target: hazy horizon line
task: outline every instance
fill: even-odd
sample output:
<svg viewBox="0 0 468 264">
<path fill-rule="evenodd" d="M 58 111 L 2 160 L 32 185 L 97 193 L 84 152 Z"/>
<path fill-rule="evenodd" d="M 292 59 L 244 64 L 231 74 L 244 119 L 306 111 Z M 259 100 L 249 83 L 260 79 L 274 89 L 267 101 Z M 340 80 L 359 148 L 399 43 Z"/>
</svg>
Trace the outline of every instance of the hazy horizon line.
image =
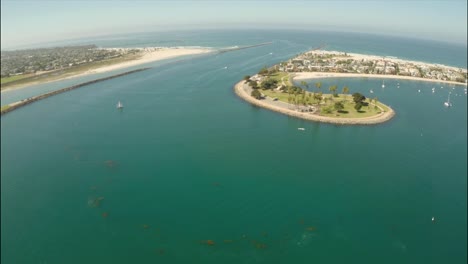
<svg viewBox="0 0 468 264">
<path fill-rule="evenodd" d="M 375 32 L 369 31 L 361 31 L 353 29 L 349 29 L 347 30 L 333 27 L 333 26 L 317 26 L 320 27 L 326 27 L 321 29 L 315 25 L 315 28 L 304 28 L 310 25 L 299 25 L 295 27 L 292 25 L 282 25 L 252 26 L 248 27 L 237 25 L 233 25 L 223 28 L 219 28 L 219 25 L 215 26 L 208 26 L 192 27 L 195 25 L 178 25 L 171 28 L 165 28 L 161 27 L 155 29 L 137 30 L 121 32 L 105 33 L 87 33 L 80 34 L 80 36 L 68 37 L 47 41 L 30 42 L 23 44 L 7 45 L 7 48 L 3 43 L 1 51 L 24 50 L 29 49 L 52 48 L 51 44 L 69 41 L 71 42 L 95 38 L 105 38 L 122 35 L 143 34 L 162 32 L 202 31 L 211 31 L 240 30 L 255 31 L 253 30 L 266 31 L 282 30 L 301 31 L 305 31 L 327 33 L 361 34 L 380 37 L 395 37 L 403 39 L 407 39 L 425 41 L 438 42 L 460 46 L 467 46 L 467 42 L 465 38 L 464 41 L 445 40 L 438 38 L 438 39 L 423 37 L 408 36 L 404 34 Z M 67 45 L 58 45 L 54 47 L 72 46 L 73 44 Z"/>
</svg>

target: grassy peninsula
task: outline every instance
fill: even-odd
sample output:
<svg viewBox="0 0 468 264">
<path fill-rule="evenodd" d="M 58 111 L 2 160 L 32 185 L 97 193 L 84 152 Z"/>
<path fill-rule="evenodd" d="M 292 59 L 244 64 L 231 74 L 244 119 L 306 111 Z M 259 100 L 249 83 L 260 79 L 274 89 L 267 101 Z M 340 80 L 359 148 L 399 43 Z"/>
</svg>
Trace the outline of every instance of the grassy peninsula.
<svg viewBox="0 0 468 264">
<path fill-rule="evenodd" d="M 295 85 L 292 80 L 294 77 L 294 73 L 280 72 L 273 68 L 264 68 L 257 74 L 253 76 L 245 76 L 244 79 L 235 86 L 236 93 L 244 99 L 256 105 L 272 110 L 293 116 L 316 121 L 340 124 L 375 124 L 384 122 L 390 119 L 394 116 L 394 111 L 389 107 L 378 101 L 378 98 L 367 98 L 363 95 L 359 93 L 352 93 L 348 86 L 338 87 L 335 85 L 328 87 L 322 87 L 321 82 L 315 82 L 313 85 L 302 80 L 299 85 Z"/>
</svg>

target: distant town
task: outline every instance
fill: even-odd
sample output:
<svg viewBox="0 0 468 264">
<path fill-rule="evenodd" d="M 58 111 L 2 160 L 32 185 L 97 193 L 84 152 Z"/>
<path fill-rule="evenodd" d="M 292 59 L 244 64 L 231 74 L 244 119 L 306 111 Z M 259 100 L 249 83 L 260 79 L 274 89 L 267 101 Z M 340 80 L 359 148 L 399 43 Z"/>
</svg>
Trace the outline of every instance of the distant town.
<svg viewBox="0 0 468 264">
<path fill-rule="evenodd" d="M 393 57 L 374 56 L 357 54 L 349 54 L 344 52 L 328 51 L 309 51 L 285 62 L 283 62 L 275 66 L 277 71 L 284 72 L 323 72 L 346 73 L 407 76 L 447 81 L 451 81 L 463 83 L 467 83 L 467 69 L 456 68 L 437 64 L 433 64 L 403 60 Z"/>
<path fill-rule="evenodd" d="M 67 69 L 81 65 L 118 58 L 127 55 L 136 54 L 141 51 L 137 49 L 105 49 L 99 48 L 94 45 L 87 45 L 83 46 L 75 46 L 47 48 L 23 50 L 7 51 L 1 51 L 1 77 L 3 78 L 20 75 L 33 74 L 40 74 L 44 72 Z"/>
</svg>

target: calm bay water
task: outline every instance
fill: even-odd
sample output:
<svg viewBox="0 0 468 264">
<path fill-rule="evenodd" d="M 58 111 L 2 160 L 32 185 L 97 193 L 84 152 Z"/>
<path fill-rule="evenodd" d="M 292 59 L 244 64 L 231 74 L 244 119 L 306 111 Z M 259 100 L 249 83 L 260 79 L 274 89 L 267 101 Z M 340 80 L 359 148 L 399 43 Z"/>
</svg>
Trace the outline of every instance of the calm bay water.
<svg viewBox="0 0 468 264">
<path fill-rule="evenodd" d="M 1 117 L 1 221 L 1 263 L 344 263 L 466 263 L 467 229 L 467 180 L 467 101 L 462 87 L 433 83 L 387 80 L 383 90 L 379 79 L 322 79 L 323 87 L 335 84 L 369 95 L 369 89 L 375 90 L 373 95 L 396 110 L 397 116 L 389 122 L 378 126 L 339 126 L 303 121 L 251 106 L 235 96 L 231 87 L 245 75 L 256 73 L 263 65 L 271 65 L 326 42 L 329 49 L 391 56 L 466 67 L 466 48 L 439 43 L 325 33 L 293 32 L 236 32 L 231 33 L 203 32 L 199 34 L 175 33 L 160 36 L 152 34 L 125 36 L 88 41 L 103 46 L 161 46 L 180 45 L 221 47 L 273 41 L 272 45 L 216 55 L 196 56 L 177 61 L 153 63 L 150 70 L 91 85 L 40 101 Z M 2 94 L 2 103 L 28 97 L 40 90 L 54 90 L 81 80 L 69 80 Z M 449 109 L 442 107 L 451 88 L 453 107 Z M 126 107 L 120 112 L 114 108 L 119 99 Z M 206 245 L 207 240 L 213 240 L 215 245 Z M 104 198 L 97 207 L 98 196 Z"/>
</svg>

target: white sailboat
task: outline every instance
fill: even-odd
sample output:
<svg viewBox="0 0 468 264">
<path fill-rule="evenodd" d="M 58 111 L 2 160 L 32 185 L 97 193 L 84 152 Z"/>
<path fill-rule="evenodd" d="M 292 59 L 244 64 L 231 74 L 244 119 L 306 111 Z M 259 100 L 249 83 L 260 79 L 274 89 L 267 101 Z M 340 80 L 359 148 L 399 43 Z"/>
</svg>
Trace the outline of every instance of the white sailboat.
<svg viewBox="0 0 468 264">
<path fill-rule="evenodd" d="M 382 83 L 382 88 L 385 88 L 384 79 Z"/>
<path fill-rule="evenodd" d="M 116 109 L 120 109 L 123 108 L 123 104 L 119 101 L 116 107 L 118 108 Z"/>
<path fill-rule="evenodd" d="M 451 95 L 450 91 L 448 95 L 448 99 L 445 103 L 444 101 L 444 104 L 446 107 L 451 107 L 452 105 L 450 101 L 450 93 Z"/>
<path fill-rule="evenodd" d="M 371 88 L 370 93 L 374 93 L 372 89 Z"/>
</svg>

